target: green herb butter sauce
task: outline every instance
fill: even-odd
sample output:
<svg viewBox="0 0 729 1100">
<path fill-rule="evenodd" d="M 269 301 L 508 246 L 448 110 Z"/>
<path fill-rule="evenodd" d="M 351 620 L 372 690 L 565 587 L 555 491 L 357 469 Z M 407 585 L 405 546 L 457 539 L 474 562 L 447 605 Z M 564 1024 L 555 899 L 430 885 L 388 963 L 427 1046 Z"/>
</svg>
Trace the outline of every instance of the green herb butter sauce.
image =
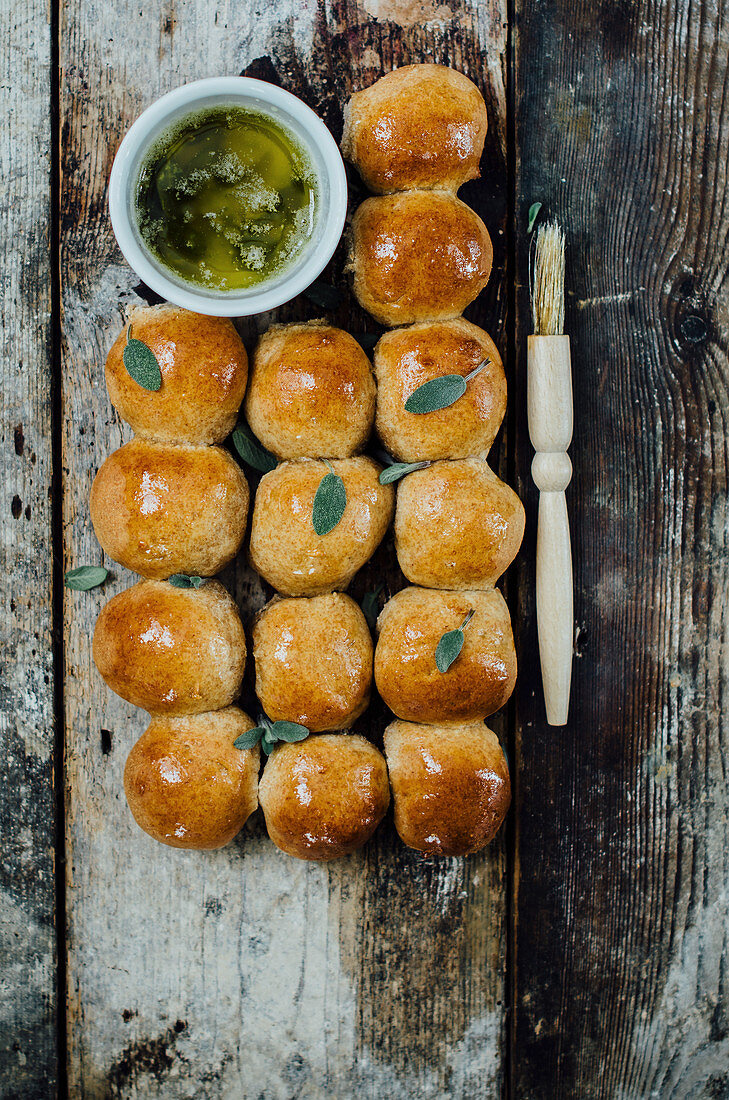
<svg viewBox="0 0 729 1100">
<path fill-rule="evenodd" d="M 291 134 L 270 117 L 236 106 L 217 106 L 188 115 L 160 136 L 147 154 L 141 168 L 136 191 L 136 219 L 143 241 L 159 262 L 185 281 L 216 291 L 240 290 L 276 277 L 295 261 L 313 232 L 318 200 L 316 177 L 309 158 Z"/>
</svg>

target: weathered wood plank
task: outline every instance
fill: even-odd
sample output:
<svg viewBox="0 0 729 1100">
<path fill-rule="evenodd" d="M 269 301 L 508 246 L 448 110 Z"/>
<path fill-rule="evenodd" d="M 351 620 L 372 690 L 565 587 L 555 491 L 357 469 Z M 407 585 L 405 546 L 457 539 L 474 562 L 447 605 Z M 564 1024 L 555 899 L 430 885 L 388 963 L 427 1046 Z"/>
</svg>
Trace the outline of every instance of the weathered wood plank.
<svg viewBox="0 0 729 1100">
<path fill-rule="evenodd" d="M 0 875 L 0 916 L 3 993 L 0 1009 L 0 1095 L 27 1098 L 51 1095 L 56 1077 L 56 1011 L 54 847 L 55 843 L 53 614 L 52 610 L 51 427 L 51 82 L 50 41 L 46 5 L 32 0 L 21 8 L 7 0 L 0 5 L 0 109 L 4 122 L 0 148 L 0 223 L 5 247 L 0 312 L 2 355 L 0 362 L 0 481 L 4 511 L 0 525 L 0 568 L 3 578 L 3 613 L 0 619 L 1 684 L 0 693 L 0 828 L 4 839 Z"/>
<path fill-rule="evenodd" d="M 133 579 L 115 567 L 108 589 L 69 600 L 66 622 L 70 1088 L 73 1096 L 176 1097 L 349 1097 L 354 1094 L 395 1097 L 499 1096 L 503 1079 L 505 904 L 503 844 L 477 859 L 429 864 L 402 848 L 388 823 L 365 854 L 329 867 L 300 865 L 275 853 L 257 819 L 236 843 L 216 854 L 180 853 L 157 846 L 134 827 L 123 803 L 122 772 L 126 753 L 145 725 L 143 715 L 108 694 L 92 670 L 89 637 L 102 601 Z M 491 126 L 484 182 L 463 191 L 493 229 L 498 272 L 504 269 L 505 183 L 505 2 L 444 5 L 389 2 L 212 6 L 200 0 L 143 9 L 128 2 L 105 8 L 102 23 L 92 2 L 63 10 L 61 34 L 63 153 L 63 290 L 65 333 L 65 533 L 68 564 L 101 561 L 88 518 L 87 494 L 95 467 L 127 434 L 111 411 L 103 384 L 103 354 L 120 324 L 123 303 L 136 299 L 136 279 L 121 262 L 105 212 L 105 185 L 115 148 L 129 123 L 157 95 L 190 78 L 243 71 L 277 81 L 306 99 L 340 135 L 342 103 L 349 93 L 398 63 L 441 60 L 471 74 L 487 93 Z M 507 288 L 497 273 L 473 317 L 501 338 Z M 247 617 L 267 596 L 241 560 L 225 575 Z M 354 586 L 357 596 L 385 575 L 392 592 L 402 584 L 390 543 Z M 332 318 L 355 331 L 374 327 L 348 300 Z M 302 299 L 277 317 L 316 316 L 317 309 Z M 379 737 L 386 718 L 375 706 L 367 730 Z M 330 277 L 343 284 L 343 248 L 331 265 Z M 260 318 L 242 328 L 248 338 L 271 319 Z"/>
<path fill-rule="evenodd" d="M 526 272 L 525 209 L 537 198 L 560 216 L 568 234 L 567 327 L 573 337 L 575 388 L 575 479 L 569 492 L 575 541 L 578 642 L 570 725 L 563 731 L 545 727 L 536 656 L 529 544 L 521 567 L 521 673 L 518 702 L 519 770 L 513 1095 L 538 1098 L 716 1097 L 729 1095 L 729 901 L 727 744 L 727 415 L 729 411 L 729 284 L 726 261 L 729 124 L 729 9 L 725 2 L 517 0 L 516 67 L 520 272 Z M 522 418 L 516 449 L 524 491 L 529 487 L 530 445 Z M 521 287 L 520 352 L 524 357 L 528 307 Z"/>
</svg>

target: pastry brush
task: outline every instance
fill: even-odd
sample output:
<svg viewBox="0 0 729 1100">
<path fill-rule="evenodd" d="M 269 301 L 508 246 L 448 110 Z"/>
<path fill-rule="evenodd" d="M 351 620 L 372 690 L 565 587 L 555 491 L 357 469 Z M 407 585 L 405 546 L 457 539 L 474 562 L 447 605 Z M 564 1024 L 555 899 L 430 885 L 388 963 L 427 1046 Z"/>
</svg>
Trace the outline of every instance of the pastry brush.
<svg viewBox="0 0 729 1100">
<path fill-rule="evenodd" d="M 550 725 L 561 726 L 567 723 L 571 682 L 574 631 L 573 612 L 573 582 L 570 534 L 565 492 L 573 473 L 567 450 L 572 439 L 573 413 L 571 368 L 569 336 L 564 335 L 564 235 L 557 222 L 541 227 L 537 233 L 533 269 L 529 272 L 534 335 L 528 337 L 527 368 L 527 407 L 530 439 L 536 452 L 532 465 L 532 477 L 540 492 L 538 515 L 536 564 L 536 599 L 539 648 L 547 721 Z"/>
</svg>

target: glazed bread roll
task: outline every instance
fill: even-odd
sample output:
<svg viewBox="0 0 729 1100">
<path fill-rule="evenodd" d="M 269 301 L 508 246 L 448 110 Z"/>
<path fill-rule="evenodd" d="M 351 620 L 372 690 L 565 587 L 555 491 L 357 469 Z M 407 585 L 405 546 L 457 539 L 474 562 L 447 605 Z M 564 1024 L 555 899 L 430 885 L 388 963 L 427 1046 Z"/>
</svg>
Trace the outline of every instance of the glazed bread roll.
<svg viewBox="0 0 729 1100">
<path fill-rule="evenodd" d="M 361 306 L 384 324 L 392 326 L 428 320 L 455 318 L 474 300 L 487 283 L 491 271 L 493 254 L 491 240 L 484 224 L 475 212 L 451 194 L 422 190 L 368 199 L 359 206 L 353 218 L 350 268 L 354 274 L 354 292 Z"/>
<path fill-rule="evenodd" d="M 156 840 L 175 848 L 198 849 L 215 849 L 227 844 L 239 831 L 256 808 L 260 752 L 258 745 L 249 750 L 237 750 L 232 742 L 255 725 L 244 712 L 234 706 L 214 712 L 177 717 L 155 716 L 128 756 L 124 773 L 124 787 L 130 810 L 139 827 Z"/>
<path fill-rule="evenodd" d="M 487 130 L 487 115 L 484 101 L 477 87 L 464 75 L 444 66 L 427 64 L 404 66 L 385 75 L 369 88 L 354 94 L 345 108 L 342 147 L 343 155 L 355 164 L 368 188 L 375 193 L 381 193 L 418 188 L 438 188 L 455 191 L 466 181 L 478 177 L 480 160 Z"/>
<path fill-rule="evenodd" d="M 106 458 L 93 483 L 90 498 L 91 517 L 98 541 L 112 559 L 147 578 L 160 579 L 179 573 L 208 576 L 216 573 L 235 557 L 244 538 L 250 494 L 244 474 L 228 452 L 219 447 L 160 443 L 138 437 Z"/>
<path fill-rule="evenodd" d="M 390 795 L 385 761 L 381 753 L 363 737 L 352 733 L 314 735 L 298 743 L 281 744 L 275 748 L 266 765 L 259 786 L 259 799 L 270 838 L 281 850 L 301 860 L 331 860 L 351 853 L 365 844 L 372 835 L 387 810 Z"/>
<path fill-rule="evenodd" d="M 372 641 L 365 617 L 357 604 L 348 596 L 340 592 L 308 598 L 274 599 L 258 616 L 253 629 L 253 647 L 256 675 L 256 692 L 267 715 L 274 720 L 282 719 L 305 725 L 312 733 L 348 728 L 365 710 L 369 702 L 372 677 L 373 652 Z"/>
<path fill-rule="evenodd" d="M 386 333 L 377 344 L 374 359 L 377 387 L 376 427 L 382 442 L 395 459 L 406 462 L 487 455 L 502 422 L 506 408 L 506 381 L 499 352 L 486 332 L 462 318 L 447 321 L 423 323 Z M 453 373 L 465 377 L 485 360 L 490 361 L 467 385 L 466 393 L 450 407 L 424 414 L 406 412 L 405 402 L 418 387 L 435 378 Z"/>
<path fill-rule="evenodd" d="M 122 332 L 110 349 L 106 363 L 106 382 L 112 404 L 137 433 L 161 440 L 208 444 L 222 441 L 235 426 L 247 379 L 247 354 L 230 319 L 193 313 L 169 304 L 155 306 L 133 307 Z M 162 373 L 162 385 L 157 392 L 142 388 L 128 373 L 122 360 L 130 323 L 133 337 L 145 343 L 154 353 Z"/>
<path fill-rule="evenodd" d="M 385 606 L 378 619 L 378 639 L 375 656 L 375 677 L 378 691 L 389 708 L 402 720 L 443 725 L 458 724 L 486 717 L 503 706 L 513 691 L 516 678 L 516 658 L 509 612 L 501 593 L 496 590 L 453 592 L 410 587 L 398 592 Z M 435 658 L 436 648 L 443 634 L 459 629 L 470 610 L 475 613 L 463 631 L 464 642 L 460 654 L 444 674 L 439 671 Z"/>
<path fill-rule="evenodd" d="M 320 321 L 307 324 L 292 324 L 272 327 L 261 337 L 254 353 L 250 381 L 245 404 L 247 421 L 259 440 L 276 456 L 283 459 L 310 457 L 345 458 L 362 449 L 371 431 L 375 405 L 375 384 L 369 360 L 356 340 L 345 332 Z"/>
<path fill-rule="evenodd" d="M 385 729 L 384 742 L 393 800 L 395 827 L 405 845 L 430 855 L 459 856 L 477 852 L 493 838 L 503 821 L 509 807 L 511 796 L 508 767 L 497 737 L 480 721 L 453 727 L 442 727 L 395 721 Z"/>
<path fill-rule="evenodd" d="M 401 569 L 411 583 L 429 588 L 458 590 L 491 588 L 514 559 L 523 538 L 525 516 L 522 504 L 515 492 L 498 478 L 483 460 L 473 458 L 436 462 L 403 478 L 399 485 L 395 521 L 396 550 Z"/>
<path fill-rule="evenodd" d="M 171 715 L 195 714 L 227 707 L 238 695 L 246 661 L 245 635 L 236 605 L 223 586 L 216 582 L 208 582 L 198 589 L 181 589 L 160 581 L 142 581 L 113 597 L 102 610 L 97 620 L 93 640 L 93 656 L 97 669 L 111 690 L 127 701 L 150 712 Z"/>
<path fill-rule="evenodd" d="M 312 512 L 315 493 L 328 470 L 324 462 L 305 459 L 283 463 L 260 480 L 254 503 L 250 541 L 250 556 L 253 567 L 278 591 L 289 596 L 317 595 L 329 591 L 346 588 L 355 574 L 371 556 L 384 536 L 393 514 L 394 494 L 392 487 L 379 485 L 380 467 L 368 457 L 360 456 L 331 462 L 334 472 L 343 479 L 347 498 L 346 508 L 340 522 L 327 535 L 317 536 L 312 523 Z"/>
</svg>

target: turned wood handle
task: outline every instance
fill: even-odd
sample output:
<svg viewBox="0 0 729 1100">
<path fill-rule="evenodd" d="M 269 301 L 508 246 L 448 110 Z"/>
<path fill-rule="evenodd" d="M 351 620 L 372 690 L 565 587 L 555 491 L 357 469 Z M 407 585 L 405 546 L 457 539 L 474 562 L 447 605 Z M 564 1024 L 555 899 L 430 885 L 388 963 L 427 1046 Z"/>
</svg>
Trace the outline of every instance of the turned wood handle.
<svg viewBox="0 0 729 1100">
<path fill-rule="evenodd" d="M 571 441 L 573 421 L 569 338 L 565 336 L 543 337 L 529 337 L 528 356 L 528 413 L 530 437 L 536 452 L 532 465 L 532 476 L 540 493 L 537 540 L 536 589 L 537 620 L 544 695 L 548 724 L 557 726 L 566 724 L 568 717 L 574 635 L 572 558 L 565 490 L 572 478 L 572 464 L 566 451 Z"/>
</svg>

